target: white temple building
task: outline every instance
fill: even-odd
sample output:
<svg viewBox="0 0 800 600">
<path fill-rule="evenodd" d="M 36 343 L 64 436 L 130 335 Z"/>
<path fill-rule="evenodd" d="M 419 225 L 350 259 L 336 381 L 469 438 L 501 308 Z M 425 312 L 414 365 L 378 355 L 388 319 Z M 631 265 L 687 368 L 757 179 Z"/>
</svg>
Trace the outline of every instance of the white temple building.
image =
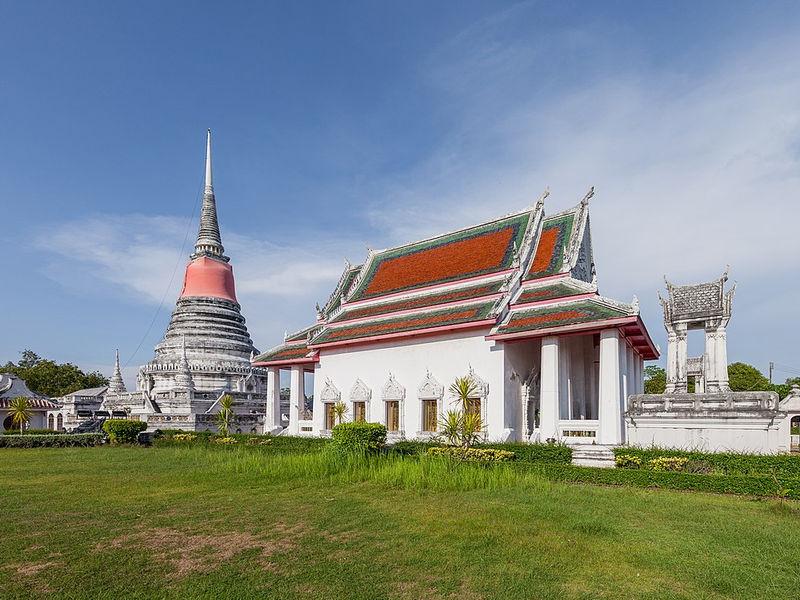
<svg viewBox="0 0 800 600">
<path fill-rule="evenodd" d="M 205 181 L 198 236 L 185 271 L 183 286 L 163 339 L 156 347 L 153 359 L 139 368 L 136 391 L 129 392 L 123 382 L 117 353 L 114 372 L 107 388 L 79 391 L 62 398 L 56 415 L 66 427 L 78 427 L 90 420 L 119 417 L 146 420 L 149 430 L 171 428 L 193 431 L 216 430 L 216 417 L 221 397 L 227 394 L 233 397 L 237 432 L 254 433 L 263 431 L 266 402 L 266 371 L 251 365 L 250 359 L 257 353 L 247 329 L 236 294 L 234 275 L 229 257 L 225 255 L 218 220 L 213 182 L 210 129 L 207 134 L 205 162 Z"/>
<path fill-rule="evenodd" d="M 253 365 L 268 370 L 268 411 L 265 430 L 272 431 L 280 427 L 279 370 L 291 369 L 288 434 L 328 435 L 334 423 L 333 405 L 340 400 L 348 405 L 348 418 L 385 423 L 392 439 L 434 437 L 441 415 L 453 406 L 447 387 L 459 376 L 470 375 L 478 390 L 470 405 L 482 415 L 488 440 L 556 440 L 571 443 L 622 444 L 626 437 L 624 415 L 628 394 L 643 393 L 643 362 L 659 356 L 639 313 L 638 300 L 626 304 L 598 294 L 589 223 L 589 193 L 575 208 L 546 216 L 543 196 L 532 208 L 464 229 L 381 251 L 370 251 L 362 265 L 346 265 L 339 282 L 313 325 L 285 337 L 284 343 L 254 358 Z M 313 373 L 313 411 L 303 410 L 304 381 Z"/>
</svg>

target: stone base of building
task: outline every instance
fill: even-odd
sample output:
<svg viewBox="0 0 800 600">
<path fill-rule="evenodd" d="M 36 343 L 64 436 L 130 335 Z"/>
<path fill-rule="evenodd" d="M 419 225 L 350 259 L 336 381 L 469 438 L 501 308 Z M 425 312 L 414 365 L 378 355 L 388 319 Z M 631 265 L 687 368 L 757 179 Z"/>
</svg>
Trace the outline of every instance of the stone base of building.
<svg viewBox="0 0 800 600">
<path fill-rule="evenodd" d="M 728 392 L 726 393 L 700 394 L 679 393 L 671 394 L 642 394 L 629 397 L 628 409 L 625 415 L 627 445 L 642 447 L 654 447 L 711 452 L 726 452 L 768 454 L 784 453 L 791 451 L 790 422 L 796 413 L 779 404 L 777 395 L 773 392 Z"/>
</svg>

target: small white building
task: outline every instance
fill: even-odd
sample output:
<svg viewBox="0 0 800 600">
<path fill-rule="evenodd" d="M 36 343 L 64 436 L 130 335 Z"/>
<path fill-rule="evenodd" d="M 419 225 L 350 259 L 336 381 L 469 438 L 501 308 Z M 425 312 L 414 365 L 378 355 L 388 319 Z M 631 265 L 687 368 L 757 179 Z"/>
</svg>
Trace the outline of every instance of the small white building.
<svg viewBox="0 0 800 600">
<path fill-rule="evenodd" d="M 13 374 L 7 373 L 0 373 L 0 433 L 6 430 L 17 429 L 12 422 L 12 418 L 9 412 L 10 404 L 14 398 L 21 397 L 28 399 L 31 416 L 25 428 L 36 429 L 52 428 L 48 423 L 48 411 L 58 408 L 56 404 L 30 390 L 24 380 Z"/>
<path fill-rule="evenodd" d="M 556 440 L 580 443 L 617 444 L 625 443 L 624 413 L 628 394 L 643 392 L 643 363 L 659 355 L 640 317 L 638 302 L 624 303 L 601 296 L 597 288 L 590 233 L 588 202 L 591 192 L 575 208 L 546 217 L 544 209 L 545 195 L 530 209 L 475 226 L 382 251 L 370 251 L 363 265 L 347 265 L 326 306 L 317 308 L 317 323 L 286 337 L 282 344 L 256 357 L 252 365 L 268 369 L 268 409 L 266 431 L 280 430 L 280 369 L 291 369 L 289 434 L 327 435 L 335 422 L 332 407 L 340 400 L 348 405 L 348 418 L 385 423 L 393 439 L 435 436 L 442 413 L 454 406 L 448 387 L 457 377 L 469 375 L 478 389 L 470 405 L 482 415 L 488 440 Z M 304 385 L 313 377 L 313 410 L 304 410 Z"/>
</svg>

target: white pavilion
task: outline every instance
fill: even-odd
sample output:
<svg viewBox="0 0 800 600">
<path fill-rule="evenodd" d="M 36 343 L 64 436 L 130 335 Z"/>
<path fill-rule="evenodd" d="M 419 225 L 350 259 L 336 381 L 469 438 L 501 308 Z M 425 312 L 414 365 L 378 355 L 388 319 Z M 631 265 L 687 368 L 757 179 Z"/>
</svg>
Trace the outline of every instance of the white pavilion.
<svg viewBox="0 0 800 600">
<path fill-rule="evenodd" d="M 624 415 L 628 395 L 643 392 L 643 363 L 659 355 L 639 314 L 638 300 L 626 304 L 598 294 L 591 242 L 588 204 L 592 191 L 576 207 L 551 215 L 545 215 L 544 196 L 531 208 L 485 223 L 386 250 L 369 252 L 363 265 L 347 265 L 325 307 L 317 307 L 317 322 L 284 338 L 283 343 L 254 358 L 253 366 L 268 369 L 266 431 L 281 430 L 280 369 L 291 370 L 288 434 L 328 435 L 335 422 L 333 405 L 342 400 L 348 407 L 347 419 L 385 423 L 392 439 L 425 439 L 436 435 L 440 417 L 454 402 L 447 389 L 457 377 L 468 375 L 476 385 L 471 407 L 482 414 L 487 440 L 555 440 L 571 443 L 614 445 L 626 442 Z M 313 410 L 306 410 L 306 381 L 313 381 Z"/>
</svg>

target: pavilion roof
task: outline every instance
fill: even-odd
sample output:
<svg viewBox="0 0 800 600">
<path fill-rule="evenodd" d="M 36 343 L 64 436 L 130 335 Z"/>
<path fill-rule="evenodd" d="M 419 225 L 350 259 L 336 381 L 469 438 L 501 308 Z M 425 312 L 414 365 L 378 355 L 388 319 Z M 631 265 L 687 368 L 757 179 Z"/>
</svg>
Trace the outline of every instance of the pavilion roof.
<svg viewBox="0 0 800 600">
<path fill-rule="evenodd" d="M 511 269 L 518 254 L 532 216 L 531 209 L 519 213 L 436 237 L 370 254 L 362 270 L 348 293 L 346 300 L 351 302 L 420 289 L 435 285 L 465 280 Z"/>
<path fill-rule="evenodd" d="M 399 312 L 425 308 L 476 299 L 492 295 L 496 297 L 501 293 L 501 289 L 505 284 L 505 278 L 500 278 L 488 282 L 482 281 L 477 283 L 455 287 L 450 286 L 445 289 L 419 295 L 406 295 L 402 297 L 376 303 L 363 304 L 359 303 L 353 306 L 345 306 L 344 310 L 334 316 L 329 322 L 330 324 Z"/>
<path fill-rule="evenodd" d="M 512 300 L 512 305 L 518 305 L 551 301 L 563 298 L 567 298 L 588 293 L 596 293 L 597 289 L 595 285 L 569 277 L 564 277 L 555 281 L 539 282 L 535 281 L 520 288 L 519 291 Z"/>
<path fill-rule="evenodd" d="M 256 356 L 252 361 L 253 366 L 287 365 L 313 362 L 317 361 L 316 352 L 308 348 L 305 338 L 300 342 L 284 343 Z"/>
<path fill-rule="evenodd" d="M 383 316 L 369 320 L 363 320 L 356 323 L 351 322 L 337 326 L 333 324 L 325 327 L 319 335 L 312 339 L 309 345 L 312 348 L 352 343 L 356 341 L 374 341 L 378 339 L 437 333 L 449 330 L 483 326 L 489 327 L 496 321 L 493 312 L 496 299 L 481 301 L 417 311 L 399 316 Z"/>
<path fill-rule="evenodd" d="M 575 208 L 548 217 L 543 220 L 542 227 L 538 237 L 535 251 L 524 278 L 526 280 L 537 279 L 554 275 L 567 271 L 573 262 L 571 254 L 576 250 L 574 241 L 580 234 L 585 205 L 582 203 Z"/>
</svg>

